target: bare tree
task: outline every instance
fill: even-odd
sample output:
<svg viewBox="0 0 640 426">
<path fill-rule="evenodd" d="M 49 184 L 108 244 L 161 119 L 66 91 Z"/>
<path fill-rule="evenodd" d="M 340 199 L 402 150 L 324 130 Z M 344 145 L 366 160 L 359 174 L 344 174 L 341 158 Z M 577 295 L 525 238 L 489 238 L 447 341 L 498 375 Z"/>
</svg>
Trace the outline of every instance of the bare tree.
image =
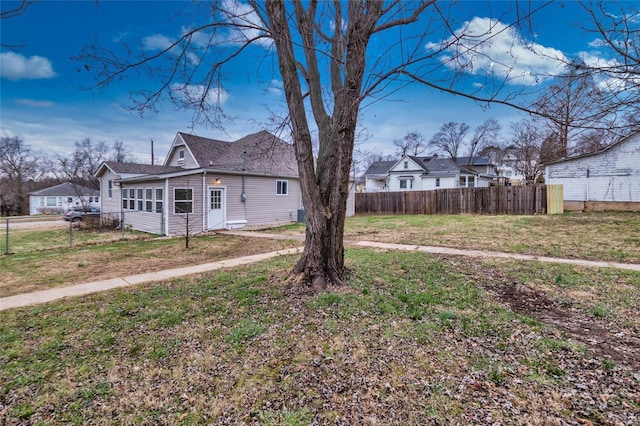
<svg viewBox="0 0 640 426">
<path fill-rule="evenodd" d="M 556 149 L 560 157 L 566 157 L 573 154 L 573 149 L 579 138 L 583 137 L 589 130 L 605 125 L 612 126 L 612 123 L 607 124 L 607 115 L 609 108 L 601 102 L 603 94 L 598 87 L 592 74 L 583 72 L 584 63 L 577 60 L 566 66 L 565 73 L 556 78 L 557 82 L 551 85 L 546 91 L 535 103 L 536 110 L 543 118 L 539 120 L 546 125 L 550 132 L 555 134 L 558 145 Z"/>
<path fill-rule="evenodd" d="M 608 113 L 609 121 L 613 125 L 600 130 L 614 131 L 618 136 L 640 129 L 640 122 L 630 117 L 640 117 L 640 12 L 636 2 L 609 2 L 600 0 L 593 2 L 580 2 L 591 19 L 582 25 L 584 30 L 595 37 L 591 44 L 592 48 L 603 52 L 603 59 L 591 60 L 584 64 L 583 72 L 592 75 L 602 88 L 603 99 L 599 102 L 609 107 Z"/>
<path fill-rule="evenodd" d="M 401 139 L 394 139 L 393 143 L 397 148 L 397 153 L 401 156 L 408 155 L 412 155 L 416 156 L 422 153 L 426 150 L 427 146 L 426 147 L 424 136 L 416 131 L 409 132 Z"/>
<path fill-rule="evenodd" d="M 57 156 L 58 166 L 62 179 L 80 185 L 96 189 L 100 186 L 95 174 L 100 166 L 107 158 L 108 154 L 108 145 L 103 141 L 96 143 L 92 142 L 90 138 L 86 138 L 81 141 L 75 142 L 75 149 L 69 157 Z"/>
<path fill-rule="evenodd" d="M 536 179 L 540 174 L 542 170 L 542 165 L 540 161 L 540 151 L 544 136 L 540 129 L 533 120 L 526 119 L 512 124 L 511 128 L 512 136 L 511 142 L 513 146 L 514 162 L 514 167 L 516 171 L 523 175 L 526 183 L 534 183 Z"/>
<path fill-rule="evenodd" d="M 128 149 L 127 149 L 122 141 L 115 141 L 112 147 L 111 161 L 118 162 L 127 162 L 131 160 L 131 155 Z"/>
<path fill-rule="evenodd" d="M 99 182 L 95 175 L 99 167 L 108 157 L 108 147 L 106 143 L 102 141 L 97 143 L 92 142 L 90 138 L 86 138 L 81 141 L 74 142 L 75 148 L 70 156 L 57 155 L 56 160 L 57 164 L 56 173 L 59 181 L 63 181 L 71 183 L 76 195 L 81 200 L 84 210 L 89 207 L 85 199 L 84 188 L 99 189 Z"/>
<path fill-rule="evenodd" d="M 430 140 L 429 144 L 439 150 L 440 150 L 449 155 L 452 160 L 456 161 L 459 151 L 463 144 L 467 133 L 469 129 L 469 125 L 463 122 L 461 123 L 453 122 L 449 122 L 442 125 L 440 129 Z"/>
<path fill-rule="evenodd" d="M 490 144 L 498 144 L 498 138 L 501 127 L 497 120 L 493 119 L 488 119 L 476 128 L 469 144 L 469 165 L 473 165 L 477 153 Z"/>
<path fill-rule="evenodd" d="M 531 111 L 516 101 L 517 94 L 530 94 L 538 83 L 536 76 L 521 74 L 522 67 L 515 67 L 502 53 L 495 63 L 503 65 L 503 74 L 473 68 L 480 58 L 484 63 L 493 59 L 483 48 L 506 31 L 515 33 L 537 9 L 549 4 L 516 3 L 517 12 L 494 17 L 483 30 L 468 23 L 460 29 L 453 28 L 446 7 L 454 7 L 447 2 L 441 6 L 433 0 L 411 2 L 372 0 L 355 0 L 344 2 L 249 0 L 245 3 L 230 0 L 195 4 L 206 9 L 173 40 L 167 40 L 165 46 L 149 54 L 133 46 L 123 46 L 126 57 L 91 45 L 77 58 L 96 74 L 98 87 L 117 81 L 135 69 L 159 80 L 156 89 L 134 93 L 134 107 L 141 112 L 152 110 L 166 95 L 179 108 L 195 108 L 194 120 L 222 127 L 225 117 L 221 104 L 226 95 L 222 82 L 235 59 L 258 48 L 274 53 L 283 88 L 297 161 L 307 224 L 305 250 L 293 270 L 299 281 L 318 287 L 343 283 L 345 279 L 343 236 L 351 167 L 359 113 L 364 99 L 382 96 L 416 82 L 449 93 L 464 96 L 484 104 L 497 103 Z M 318 137 L 317 157 L 313 157 L 313 135 Z M 503 23 L 510 16 L 517 16 L 516 20 Z M 451 157 L 457 156 L 457 149 L 450 149 Z M 523 83 L 515 89 L 514 81 Z"/>
<path fill-rule="evenodd" d="M 12 137 L 0 137 L 0 212 L 2 216 L 15 215 L 23 215 L 29 213 L 28 195 L 29 190 L 27 186 L 28 181 L 35 179 L 39 176 L 41 169 L 39 166 L 38 155 L 31 150 L 30 146 L 26 145 L 22 138 L 16 136 Z"/>
</svg>

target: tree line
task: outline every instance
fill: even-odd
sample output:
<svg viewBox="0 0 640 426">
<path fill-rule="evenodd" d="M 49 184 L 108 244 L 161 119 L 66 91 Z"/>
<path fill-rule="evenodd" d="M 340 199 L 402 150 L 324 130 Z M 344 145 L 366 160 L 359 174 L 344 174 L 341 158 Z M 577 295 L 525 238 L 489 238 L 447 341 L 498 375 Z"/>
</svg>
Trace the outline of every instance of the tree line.
<svg viewBox="0 0 640 426">
<path fill-rule="evenodd" d="M 80 195 L 80 188 L 85 187 L 95 189 L 99 189 L 99 182 L 94 175 L 103 161 L 111 161 L 130 162 L 135 160 L 122 141 L 115 141 L 110 147 L 105 141 L 93 142 L 89 137 L 74 143 L 74 150 L 68 155 L 57 154 L 53 157 L 47 156 L 40 152 L 34 150 L 20 136 L 2 136 L 0 140 L 0 216 L 16 216 L 29 214 L 29 193 L 34 191 L 65 182 L 71 182 Z"/>
<path fill-rule="evenodd" d="M 455 161 L 460 156 L 468 157 L 468 164 L 472 164 L 478 156 L 489 156 L 499 171 L 508 160 L 527 183 L 533 182 L 541 175 L 544 165 L 564 158 L 597 152 L 607 147 L 621 138 L 640 129 L 640 116 L 632 113 L 617 114 L 604 89 L 596 82 L 593 73 L 579 72 L 587 66 L 578 58 L 565 66 L 565 72 L 558 76 L 556 82 L 545 89 L 533 103 L 533 108 L 530 113 L 519 121 L 510 123 L 509 135 L 501 135 L 501 126 L 496 119 L 487 119 L 472 131 L 468 123 L 451 121 L 443 124 L 428 141 L 418 130 L 409 131 L 404 137 L 395 139 L 391 142 L 396 149 L 396 155 L 385 155 L 378 152 L 361 151 L 356 154 L 355 165 L 361 174 L 371 164 L 376 161 L 394 160 L 405 155 L 422 155 L 430 149 L 434 153 L 443 154 Z"/>
</svg>

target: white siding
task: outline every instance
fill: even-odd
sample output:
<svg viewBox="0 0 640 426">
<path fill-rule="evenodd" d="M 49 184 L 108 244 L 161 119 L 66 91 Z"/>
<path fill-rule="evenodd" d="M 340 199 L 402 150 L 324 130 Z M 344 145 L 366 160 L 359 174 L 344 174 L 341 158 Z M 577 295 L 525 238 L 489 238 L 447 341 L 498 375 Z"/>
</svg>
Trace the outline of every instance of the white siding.
<svg viewBox="0 0 640 426">
<path fill-rule="evenodd" d="M 100 178 L 100 204 L 101 212 L 106 213 L 117 212 L 121 212 L 121 188 L 115 181 L 121 177 L 107 168 L 105 173 Z M 110 179 L 112 182 L 112 192 L 111 190 L 112 197 L 109 197 L 108 184 Z"/>
<path fill-rule="evenodd" d="M 640 133 L 632 136 L 607 150 L 597 154 L 553 164 L 546 166 L 545 175 L 547 184 L 563 184 L 564 201 L 593 201 L 616 202 L 640 202 Z"/>
<path fill-rule="evenodd" d="M 421 185 L 422 190 L 428 190 L 445 189 L 456 188 L 457 184 L 458 177 L 457 176 L 445 177 L 440 177 L 440 185 L 436 188 L 436 177 L 428 176 L 430 177 L 423 177 Z"/>
<path fill-rule="evenodd" d="M 366 178 L 365 183 L 365 188 L 366 192 L 378 192 L 383 191 L 388 189 L 385 187 L 386 181 L 386 176 L 384 179 L 380 179 Z"/>
</svg>

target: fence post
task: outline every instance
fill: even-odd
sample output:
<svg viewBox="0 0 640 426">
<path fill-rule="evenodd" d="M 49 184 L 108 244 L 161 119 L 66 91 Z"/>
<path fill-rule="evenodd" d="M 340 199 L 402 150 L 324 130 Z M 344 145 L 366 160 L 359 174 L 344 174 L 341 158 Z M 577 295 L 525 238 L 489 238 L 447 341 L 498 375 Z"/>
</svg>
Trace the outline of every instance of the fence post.
<svg viewBox="0 0 640 426">
<path fill-rule="evenodd" d="M 121 240 L 124 240 L 125 238 L 125 225 L 124 223 L 125 215 L 124 211 L 121 211 L 120 214 L 120 220 L 121 236 Z"/>
<path fill-rule="evenodd" d="M 8 217 L 6 220 L 6 232 L 5 243 L 6 241 L 5 250 L 5 255 L 8 255 L 9 253 L 9 224 L 10 220 Z"/>
</svg>

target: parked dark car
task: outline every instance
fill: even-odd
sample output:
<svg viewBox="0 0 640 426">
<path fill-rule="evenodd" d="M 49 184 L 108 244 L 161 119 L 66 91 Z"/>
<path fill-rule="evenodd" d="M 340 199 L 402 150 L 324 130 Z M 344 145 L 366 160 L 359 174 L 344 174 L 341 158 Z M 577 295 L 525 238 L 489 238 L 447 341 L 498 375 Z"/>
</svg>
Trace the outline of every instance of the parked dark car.
<svg viewBox="0 0 640 426">
<path fill-rule="evenodd" d="M 100 213 L 100 209 L 95 207 L 90 207 L 86 208 L 80 207 L 75 207 L 66 210 L 63 215 L 63 220 L 74 222 L 81 221 L 87 216 L 92 217 L 99 218 Z"/>
</svg>

